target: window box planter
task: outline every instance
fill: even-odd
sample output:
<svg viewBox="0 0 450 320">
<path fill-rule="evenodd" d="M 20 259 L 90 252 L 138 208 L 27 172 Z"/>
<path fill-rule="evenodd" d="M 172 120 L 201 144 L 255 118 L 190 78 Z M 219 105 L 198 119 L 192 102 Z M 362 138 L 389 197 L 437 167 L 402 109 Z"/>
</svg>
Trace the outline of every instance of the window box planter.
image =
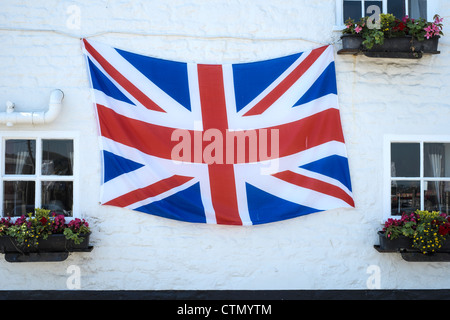
<svg viewBox="0 0 450 320">
<path fill-rule="evenodd" d="M 379 241 L 379 247 L 380 251 L 387 252 L 399 252 L 402 250 L 412 250 L 413 240 L 413 239 L 405 236 L 401 236 L 397 238 L 392 240 L 388 239 L 385 235 L 385 232 L 381 231 L 378 231 Z"/>
<path fill-rule="evenodd" d="M 406 36 L 391 38 L 385 38 L 383 45 L 374 45 L 371 49 L 367 49 L 362 43 L 363 39 L 360 35 L 345 34 L 341 36 L 343 48 L 337 52 L 340 54 L 356 54 L 361 53 L 368 57 L 391 58 L 403 58 L 416 59 L 420 58 L 425 54 L 439 54 L 438 45 L 440 36 L 435 36 L 431 38 L 420 41 L 410 36 Z"/>
<path fill-rule="evenodd" d="M 0 252 L 5 254 L 5 260 L 9 262 L 25 262 L 48 261 L 62 261 L 66 259 L 71 252 L 91 252 L 94 247 L 89 245 L 90 233 L 79 235 L 84 238 L 81 243 L 77 244 L 72 240 L 68 240 L 64 234 L 50 234 L 47 239 L 41 239 L 36 247 L 27 247 L 20 244 L 13 238 L 9 236 L 0 236 Z"/>
<path fill-rule="evenodd" d="M 380 241 L 380 245 L 375 245 L 374 247 L 378 252 L 383 253 L 400 253 L 402 258 L 406 261 L 411 262 L 450 262 L 450 239 L 446 240 L 443 245 L 440 249 L 433 253 L 427 253 L 425 254 L 416 249 L 412 247 L 412 238 L 403 237 L 407 239 L 403 239 L 399 238 L 394 240 L 389 240 L 385 238 L 383 233 L 383 235 L 379 237 Z M 410 242 L 411 246 L 408 246 L 408 242 Z"/>
<path fill-rule="evenodd" d="M 28 213 L 27 217 L 24 215 L 13 221 L 8 217 L 0 219 L 0 253 L 5 254 L 5 259 L 9 262 L 59 261 L 65 260 L 68 256 L 70 252 L 89 252 L 94 248 L 89 245 L 91 231 L 87 222 L 83 219 L 75 218 L 66 224 L 64 215 L 51 213 L 50 210 L 36 208 L 34 213 L 32 212 Z"/>
<path fill-rule="evenodd" d="M 342 45 L 342 49 L 338 51 L 338 54 L 355 54 L 360 53 L 363 48 L 363 44 L 362 46 L 363 39 L 360 35 L 350 34 L 345 34 L 341 36 Z"/>
<path fill-rule="evenodd" d="M 403 259 L 407 261 L 422 262 L 450 262 L 450 215 L 434 211 L 426 211 L 417 210 L 413 213 L 403 213 L 401 217 L 396 219 L 390 218 L 385 222 L 383 230 L 378 232 L 379 240 L 379 245 L 374 246 L 377 251 L 381 253 L 390 253 L 395 252 L 400 253 Z M 386 237 L 386 233 L 391 236 L 392 240 Z"/>
</svg>

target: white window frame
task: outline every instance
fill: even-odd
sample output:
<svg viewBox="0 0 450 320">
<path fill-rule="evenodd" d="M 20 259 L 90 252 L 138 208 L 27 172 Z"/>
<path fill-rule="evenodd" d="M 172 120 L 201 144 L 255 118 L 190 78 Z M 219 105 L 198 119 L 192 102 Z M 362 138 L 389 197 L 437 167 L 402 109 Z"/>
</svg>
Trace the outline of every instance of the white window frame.
<svg viewBox="0 0 450 320">
<path fill-rule="evenodd" d="M 333 29 L 335 31 L 340 31 L 345 28 L 344 20 L 343 15 L 343 0 L 336 0 L 336 16 L 335 25 Z M 437 1 L 427 0 L 427 20 L 432 21 L 434 15 L 438 13 L 437 8 L 438 10 Z M 387 0 L 379 0 L 383 2 L 382 3 L 383 8 L 382 9 L 382 13 L 387 13 Z M 406 12 L 409 12 L 408 4 L 408 0 L 404 0 L 406 1 Z M 364 10 L 364 1 L 371 1 L 369 0 L 361 0 L 363 5 L 362 6 L 362 10 Z M 361 16 L 366 16 L 363 12 Z"/>
<path fill-rule="evenodd" d="M 18 132 L 8 131 L 0 131 L 1 142 L 0 147 L 0 163 L 1 167 L 0 172 L 0 202 L 1 206 L 0 213 L 0 218 L 5 217 L 3 211 L 3 181 L 35 181 L 35 203 L 36 207 L 40 207 L 41 203 L 41 190 L 40 186 L 42 181 L 73 181 L 73 200 L 72 217 L 64 217 L 69 221 L 75 218 L 81 218 L 79 206 L 79 158 L 79 133 L 70 131 L 22 131 Z M 42 175 L 41 171 L 42 155 L 42 140 L 73 140 L 73 173 L 71 176 L 49 175 Z M 34 175 L 15 175 L 5 174 L 5 156 L 4 156 L 6 140 L 11 139 L 25 139 L 36 140 L 36 169 Z M 13 221 L 18 217 L 10 217 Z"/>
<path fill-rule="evenodd" d="M 391 143 L 420 143 L 420 177 L 395 177 L 395 180 L 403 180 L 420 181 L 421 202 L 420 205 L 423 211 L 425 199 L 424 195 L 425 189 L 425 182 L 431 180 L 430 177 L 424 177 L 424 165 L 423 161 L 424 147 L 424 143 L 450 143 L 450 135 L 385 135 L 383 141 L 383 185 L 383 215 L 382 224 L 389 218 L 398 218 L 398 216 L 391 215 L 391 179 L 392 181 L 391 172 Z M 438 177 L 431 179 L 434 181 L 450 181 L 450 177 Z"/>
</svg>

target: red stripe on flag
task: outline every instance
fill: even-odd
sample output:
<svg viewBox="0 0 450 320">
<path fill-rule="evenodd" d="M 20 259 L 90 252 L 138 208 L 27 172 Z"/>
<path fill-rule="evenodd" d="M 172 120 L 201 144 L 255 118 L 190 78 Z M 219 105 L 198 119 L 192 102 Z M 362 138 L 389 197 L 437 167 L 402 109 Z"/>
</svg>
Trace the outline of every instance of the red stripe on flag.
<svg viewBox="0 0 450 320">
<path fill-rule="evenodd" d="M 172 150 L 180 142 L 172 140 L 172 133 L 177 129 L 152 124 L 123 116 L 104 106 L 97 104 L 97 110 L 101 133 L 105 137 L 123 144 L 137 149 L 144 153 L 164 159 L 172 159 Z M 274 129 L 279 130 L 279 157 L 288 156 L 330 141 L 344 142 L 344 137 L 342 133 L 339 110 L 332 108 L 293 122 L 273 127 L 266 128 L 268 133 L 266 137 L 269 142 L 270 130 Z M 214 107 L 209 111 L 204 110 L 204 129 L 214 128 L 219 129 L 226 138 L 223 128 L 224 124 L 218 123 L 219 109 Z M 204 148 L 209 142 L 202 141 L 202 148 L 195 147 L 194 130 L 186 130 L 191 138 L 191 162 L 206 163 L 202 157 Z M 226 152 L 233 151 L 227 148 L 224 140 L 223 158 L 227 158 Z M 261 139 L 260 132 L 256 130 L 257 138 Z M 227 164 L 239 163 L 235 156 L 232 163 Z M 195 152 L 201 155 L 195 158 Z M 249 150 L 247 145 L 246 151 L 248 155 Z M 245 162 L 250 161 L 247 156 Z M 209 123 L 207 119 L 211 119 L 211 123 Z M 272 153 L 270 158 L 274 158 Z"/>
<path fill-rule="evenodd" d="M 86 49 L 97 61 L 109 75 L 113 78 L 126 90 L 143 105 L 148 109 L 161 112 L 166 112 L 154 102 L 134 85 L 116 69 L 97 51 L 88 43 L 86 39 L 83 39 L 84 45 Z"/>
<path fill-rule="evenodd" d="M 102 136 L 139 150 L 144 153 L 167 159 L 171 159 L 171 153 L 175 142 L 171 141 L 172 132 L 176 129 L 156 125 L 126 117 L 119 114 L 103 105 L 97 104 L 97 112 Z"/>
<path fill-rule="evenodd" d="M 279 153 L 280 157 L 288 156 L 322 144 L 331 141 L 336 141 L 344 143 L 344 137 L 342 132 L 339 109 L 330 108 L 300 120 L 270 128 L 271 129 L 279 129 Z"/>
<path fill-rule="evenodd" d="M 202 113 L 203 129 L 205 131 L 209 129 L 218 129 L 224 136 L 228 127 L 222 68 L 220 65 L 198 65 L 198 76 L 201 106 Z M 215 211 L 217 224 L 224 224 L 241 225 L 242 223 L 239 215 L 235 179 L 233 164 L 218 164 L 214 163 L 208 165 L 211 194 L 212 204 Z"/>
<path fill-rule="evenodd" d="M 320 56 L 325 50 L 329 46 L 324 46 L 319 48 L 312 50 L 308 56 L 284 79 L 268 94 L 260 101 L 254 106 L 243 115 L 248 116 L 263 114 L 262 113 L 266 110 L 278 99 L 301 77 Z"/>
<path fill-rule="evenodd" d="M 294 172 L 287 170 L 272 175 L 286 182 L 322 193 L 338 198 L 344 201 L 350 205 L 350 206 L 354 207 L 354 200 L 344 191 L 340 188 L 334 185 L 327 183 L 323 181 L 312 178 Z"/>
<path fill-rule="evenodd" d="M 107 202 L 105 205 L 109 205 L 121 207 L 126 207 L 132 204 L 146 199 L 152 197 L 156 196 L 176 187 L 180 186 L 194 178 L 191 177 L 176 175 L 171 176 L 171 177 L 161 180 L 146 187 L 140 188 L 132 191 Z"/>
</svg>

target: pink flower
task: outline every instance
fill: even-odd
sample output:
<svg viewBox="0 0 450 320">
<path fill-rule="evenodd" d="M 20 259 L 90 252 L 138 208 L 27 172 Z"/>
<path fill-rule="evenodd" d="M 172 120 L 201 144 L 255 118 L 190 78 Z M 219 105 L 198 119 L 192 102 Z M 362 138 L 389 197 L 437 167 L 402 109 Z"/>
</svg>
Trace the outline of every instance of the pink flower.
<svg viewBox="0 0 450 320">
<path fill-rule="evenodd" d="M 361 26 L 357 26 L 355 29 L 356 34 L 357 33 L 361 32 L 362 28 Z"/>
<path fill-rule="evenodd" d="M 409 18 L 409 16 L 407 15 L 403 17 L 402 22 L 405 23 L 406 23 Z"/>
<path fill-rule="evenodd" d="M 434 24 L 432 24 L 423 29 L 427 32 L 425 36 L 428 40 L 431 36 L 432 37 L 435 35 L 439 35 L 439 28 Z"/>
<path fill-rule="evenodd" d="M 443 18 L 440 18 L 437 16 L 436 15 L 434 23 L 437 24 L 439 24 L 443 22 Z"/>
</svg>

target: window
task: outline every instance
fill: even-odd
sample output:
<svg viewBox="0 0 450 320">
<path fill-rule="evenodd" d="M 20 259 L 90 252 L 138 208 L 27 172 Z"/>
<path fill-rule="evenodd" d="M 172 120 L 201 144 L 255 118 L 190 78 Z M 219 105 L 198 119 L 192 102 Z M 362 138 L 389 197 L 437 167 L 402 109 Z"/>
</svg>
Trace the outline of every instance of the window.
<svg viewBox="0 0 450 320">
<path fill-rule="evenodd" d="M 391 140 L 386 143 L 388 163 L 384 164 L 388 167 L 388 178 L 386 189 L 389 190 L 389 202 L 387 210 L 391 216 L 400 215 L 405 212 L 413 212 L 418 209 L 421 210 L 438 211 L 450 213 L 450 137 L 447 139 L 442 139 Z"/>
<path fill-rule="evenodd" d="M 434 2 L 425 0 L 336 0 L 336 22 L 337 26 L 336 29 L 341 29 L 347 19 L 351 18 L 357 21 L 362 17 L 374 14 L 372 10 L 367 11 L 370 6 L 375 5 L 380 8 L 380 13 L 390 13 L 399 18 L 403 18 L 406 14 L 415 19 L 422 18 L 429 20 L 437 13 Z"/>
<path fill-rule="evenodd" d="M 59 214 L 63 214 L 67 217 L 72 217 L 74 212 L 75 180 L 76 171 L 74 157 L 76 145 L 73 137 L 51 135 L 54 137 L 42 135 L 38 137 L 3 137 L 1 149 L 2 157 L 1 192 L 2 216 L 16 217 L 33 211 L 37 207 L 51 210 Z"/>
</svg>

